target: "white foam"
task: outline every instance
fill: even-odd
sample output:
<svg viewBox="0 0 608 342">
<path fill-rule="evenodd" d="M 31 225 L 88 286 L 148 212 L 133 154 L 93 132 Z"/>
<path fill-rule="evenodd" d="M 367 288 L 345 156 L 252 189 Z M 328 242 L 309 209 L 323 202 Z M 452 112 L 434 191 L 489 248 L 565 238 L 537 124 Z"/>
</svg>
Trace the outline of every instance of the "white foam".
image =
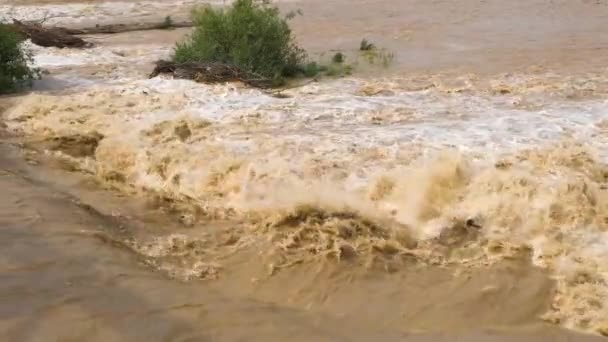
<svg viewBox="0 0 608 342">
<path fill-rule="evenodd" d="M 84 0 L 80 3 L 29 5 L 17 5 L 11 4 L 11 0 L 0 0 L 0 22 L 9 22 L 13 19 L 24 21 L 38 21 L 46 18 L 45 23 L 52 25 L 70 25 L 94 22 L 112 21 L 118 18 L 147 17 L 163 17 L 169 14 L 188 14 L 192 7 L 203 5 L 225 5 L 230 4 L 232 0 L 180 0 L 148 1 L 115 1 L 88 3 Z M 286 2 L 291 0 L 280 0 Z"/>
<path fill-rule="evenodd" d="M 455 147 L 464 151 L 498 153 L 537 146 L 546 142 L 555 141 L 567 136 L 585 141 L 600 151 L 606 152 L 606 137 L 598 136 L 599 128 L 597 124 L 608 116 L 608 101 L 600 100 L 581 102 L 547 103 L 541 110 L 526 110 L 509 107 L 503 98 L 484 97 L 467 95 L 444 95 L 431 91 L 397 92 L 389 96 L 375 97 L 359 96 L 354 92 L 364 83 L 353 79 L 332 81 L 310 87 L 305 87 L 292 92 L 293 98 L 280 99 L 269 96 L 258 90 L 240 88 L 233 85 L 202 85 L 187 81 L 156 78 L 150 80 L 138 81 L 127 87 L 132 91 L 138 92 L 144 89 L 152 92 L 177 93 L 188 98 L 187 112 L 204 119 L 226 123 L 253 121 L 263 123 L 266 130 L 300 142 L 326 140 L 341 153 L 352 146 L 365 147 L 384 146 L 418 143 L 437 149 Z M 382 113 L 393 120 L 385 122 L 373 122 L 373 113 Z M 399 120 L 399 113 L 405 108 L 411 109 Z"/>
<path fill-rule="evenodd" d="M 167 57 L 170 53 L 171 47 L 156 45 L 152 44 L 146 45 L 144 44 L 132 45 L 127 48 L 117 47 L 100 46 L 86 49 L 73 49 L 43 48 L 28 41 L 24 43 L 24 47 L 33 53 L 34 61 L 34 66 L 41 68 L 51 68 L 81 66 L 115 65 L 135 63 L 149 63 L 157 59 Z"/>
<path fill-rule="evenodd" d="M 158 13 L 167 13 L 168 10 L 181 9 L 186 13 L 191 6 L 212 3 L 221 3 L 221 1 L 181 0 L 173 0 L 169 1 L 152 1 L 120 2 L 82 3 L 33 5 L 25 6 L 21 5 L 0 5 L 0 22 L 10 21 L 14 19 L 25 21 L 36 21 L 48 18 L 46 23 L 53 25 L 62 24 L 64 25 L 95 21 L 105 21 L 114 19 L 118 17 L 127 17 L 158 16 Z"/>
</svg>

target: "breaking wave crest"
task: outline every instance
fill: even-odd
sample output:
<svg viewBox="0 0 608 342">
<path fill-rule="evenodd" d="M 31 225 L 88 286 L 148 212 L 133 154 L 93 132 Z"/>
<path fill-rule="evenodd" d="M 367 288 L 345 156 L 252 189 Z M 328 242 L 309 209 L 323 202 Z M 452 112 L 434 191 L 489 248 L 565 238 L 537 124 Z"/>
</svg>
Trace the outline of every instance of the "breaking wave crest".
<svg viewBox="0 0 608 342">
<path fill-rule="evenodd" d="M 196 208 L 188 222 L 222 220 L 233 223 L 218 236 L 196 237 L 178 234 L 130 243 L 133 249 L 149 258 L 153 264 L 179 278 L 213 278 L 221 275 L 222 261 L 234 252 L 264 244 L 271 274 L 299 264 L 340 261 L 368 269 L 382 269 L 392 273 L 411 262 L 470 267 L 487 265 L 528 252 L 533 263 L 550 271 L 558 283 L 553 306 L 544 318 L 574 329 L 608 333 L 608 266 L 603 262 L 608 255 L 608 170 L 605 160 L 605 103 L 542 104 L 539 111 L 518 108 L 489 96 L 425 90 L 396 89 L 392 84 L 361 85 L 347 80 L 333 96 L 321 95 L 314 86 L 294 91 L 291 99 L 278 99 L 236 86 L 204 86 L 176 81 L 155 80 L 77 94 L 56 96 L 32 95 L 23 99 L 9 114 L 9 127 L 40 138 L 39 145 L 110 185 L 129 191 L 144 190 Z M 448 113 L 433 103 L 439 97 L 452 105 Z M 162 82 L 171 82 L 179 91 L 168 91 Z M 384 119 L 364 119 L 370 112 Z M 372 87 L 387 88 L 391 91 L 371 91 Z"/>
</svg>

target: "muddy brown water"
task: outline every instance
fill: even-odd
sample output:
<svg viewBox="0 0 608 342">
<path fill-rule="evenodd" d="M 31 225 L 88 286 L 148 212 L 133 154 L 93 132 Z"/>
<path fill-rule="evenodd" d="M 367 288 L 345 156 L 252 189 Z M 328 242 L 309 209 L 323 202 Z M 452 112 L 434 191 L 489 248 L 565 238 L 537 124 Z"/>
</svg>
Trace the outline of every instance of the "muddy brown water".
<svg viewBox="0 0 608 342">
<path fill-rule="evenodd" d="M 578 335 L 540 324 L 535 317 L 545 309 L 553 284 L 543 272 L 517 260 L 455 276 L 449 268 L 414 268 L 391 277 L 382 272 L 369 274 L 354 282 L 340 280 L 341 271 L 328 278 L 305 268 L 286 273 L 259 287 L 253 286 L 244 277 L 256 263 L 241 261 L 231 265 L 232 273 L 212 282 L 182 282 L 168 278 L 147 265 L 144 260 L 119 242 L 154 225 L 160 230 L 181 229 L 173 221 L 148 208 L 142 199 L 129 197 L 91 185 L 84 177 L 58 169 L 46 158 L 23 153 L 12 140 L 4 138 L 1 145 L 0 178 L 3 194 L 0 204 L 1 249 L 0 264 L 0 333 L 6 341 L 229 341 L 367 341 L 379 339 L 387 341 L 593 341 L 601 338 Z M 311 301 L 313 308 L 298 304 L 298 295 Z M 415 334 L 410 331 L 438 331 Z"/>
<path fill-rule="evenodd" d="M 294 17 L 293 28 L 299 42 L 311 53 L 330 56 L 336 51 L 346 52 L 354 62 L 359 44 L 363 38 L 395 55 L 390 72 L 393 76 L 396 72 L 444 71 L 450 69 L 460 72 L 509 72 L 531 69 L 557 68 L 581 71 L 605 67 L 608 44 L 606 22 L 608 18 L 608 2 L 602 0 L 508 1 L 489 0 L 437 1 L 409 0 L 396 2 L 388 0 L 334 0 L 330 1 L 312 0 L 300 1 L 277 1 L 278 6 L 285 12 L 301 10 L 303 15 Z M 12 0 L 4 2 L 9 6 L 30 5 L 88 4 L 93 5 L 115 2 L 98 0 Z M 110 18 L 90 19 L 75 16 L 80 20 L 78 25 L 93 25 L 107 22 L 123 22 L 138 13 L 123 12 Z M 149 11 L 137 20 L 162 20 L 168 13 L 186 18 L 189 9 L 175 7 L 160 13 Z M 167 35 L 164 31 L 142 36 L 136 32 L 132 36 L 133 42 L 163 40 Z M 173 39 L 180 39 L 187 30 L 176 30 Z M 58 17 L 69 25 L 69 17 L 64 14 Z M 115 1 L 126 4 L 139 2 L 135 0 Z"/>
<path fill-rule="evenodd" d="M 374 268 L 332 259 L 292 265 L 273 274 L 265 255 L 269 246 L 263 243 L 233 250 L 231 234 L 247 233 L 247 222 L 214 220 L 190 221 L 185 215 L 193 209 L 147 192 L 117 190 L 68 163 L 54 159 L 43 151 L 57 149 L 84 157 L 92 155 L 96 145 L 90 139 L 49 141 L 46 137 L 15 136 L 3 131 L 0 147 L 0 339 L 10 341 L 314 341 L 598 341 L 604 338 L 577 334 L 544 322 L 539 318 L 550 309 L 556 286 L 549 271 L 529 265 L 529 250 L 493 265 L 470 267 L 428 265 L 412 261 L 395 269 L 389 264 Z M 360 68 L 357 72 L 360 77 L 420 74 L 443 72 L 460 75 L 471 72 L 490 75 L 511 72 L 557 70 L 565 74 L 579 75 L 605 69 L 608 46 L 608 4 L 604 1 L 390 1 L 386 0 L 328 1 L 309 0 L 279 4 L 284 11 L 301 8 L 305 15 L 294 19 L 294 29 L 299 40 L 312 54 L 329 56 L 337 49 L 356 59 L 358 42 L 365 37 L 396 55 L 390 68 Z M 187 28 L 173 31 L 143 32 L 91 37 L 104 49 L 128 48 L 134 41 L 168 45 L 190 33 Z M 88 76 L 113 67 L 91 64 L 58 68 L 51 73 L 71 73 Z M 62 4 L 77 1 L 25 0 L 9 2 L 15 5 Z M 219 241 L 221 265 L 205 264 L 206 257 L 211 258 Z M 150 65 L 131 66 L 144 79 Z M 158 245 L 139 243 L 177 234 L 173 240 L 161 240 Z M 0 112 L 13 104 L 13 99 L 0 99 Z"/>
</svg>

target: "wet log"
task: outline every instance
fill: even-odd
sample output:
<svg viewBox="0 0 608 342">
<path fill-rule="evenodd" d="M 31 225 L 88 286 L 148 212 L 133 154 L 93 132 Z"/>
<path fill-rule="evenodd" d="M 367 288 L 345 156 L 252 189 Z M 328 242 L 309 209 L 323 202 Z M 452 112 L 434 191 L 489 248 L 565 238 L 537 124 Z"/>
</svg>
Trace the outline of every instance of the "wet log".
<svg viewBox="0 0 608 342">
<path fill-rule="evenodd" d="M 189 21 L 185 22 L 169 23 L 163 22 L 137 23 L 119 24 L 96 25 L 92 27 L 77 29 L 62 29 L 73 35 L 96 34 L 113 34 L 137 31 L 153 30 L 157 30 L 190 27 L 194 26 L 193 22 Z"/>
<path fill-rule="evenodd" d="M 239 81 L 256 88 L 268 88 L 272 87 L 272 80 L 244 71 L 234 66 L 223 63 L 213 62 L 197 62 L 177 63 L 161 60 L 156 63 L 156 67 L 150 75 L 150 78 L 155 77 L 160 74 L 170 74 L 176 78 L 193 80 L 200 83 L 219 83 Z"/>
<path fill-rule="evenodd" d="M 80 38 L 73 35 L 66 29 L 58 27 L 46 27 L 37 23 L 24 23 L 18 20 L 14 19 L 13 24 L 14 29 L 25 37 L 30 39 L 35 44 L 44 47 L 73 48 L 83 48 L 92 46 L 92 44 Z"/>
<path fill-rule="evenodd" d="M 17 20 L 13 20 L 12 26 L 15 31 L 22 34 L 26 38 L 30 39 L 34 44 L 45 47 L 72 48 L 84 48 L 94 46 L 76 35 L 101 34 L 113 34 L 137 31 L 154 30 L 189 27 L 193 27 L 193 22 L 180 22 L 174 23 L 160 22 L 119 24 L 97 25 L 93 27 L 89 27 L 77 29 L 51 26 L 45 26 L 40 22 L 24 22 Z"/>
</svg>

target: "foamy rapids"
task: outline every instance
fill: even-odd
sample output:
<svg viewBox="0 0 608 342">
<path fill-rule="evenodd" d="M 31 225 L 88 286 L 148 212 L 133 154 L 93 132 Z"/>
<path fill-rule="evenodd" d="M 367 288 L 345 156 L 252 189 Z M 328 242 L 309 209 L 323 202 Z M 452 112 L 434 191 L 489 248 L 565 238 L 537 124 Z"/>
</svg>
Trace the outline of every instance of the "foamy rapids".
<svg viewBox="0 0 608 342">
<path fill-rule="evenodd" d="M 485 265 L 526 252 L 535 265 L 548 269 L 558 282 L 557 294 L 546 319 L 574 329 L 608 334 L 608 153 L 608 73 L 576 77 L 553 75 L 502 75 L 486 81 L 469 75 L 446 79 L 435 76 L 370 80 L 352 78 L 322 81 L 282 92 L 282 97 L 236 84 L 206 85 L 160 77 L 148 80 L 125 79 L 109 84 L 87 85 L 54 95 L 36 93 L 23 97 L 7 115 L 9 128 L 48 143 L 50 152 L 106 183 L 127 191 L 146 191 L 197 208 L 196 219 L 245 222 L 248 228 L 229 245 L 242 249 L 258 240 L 269 241 L 279 256 L 276 268 L 328 258 L 355 260 L 365 267 L 380 262 L 393 271 L 408 260 L 439 265 L 458 264 L 468 267 Z M 154 257 L 167 252 L 147 245 L 138 250 Z M 207 274 L 218 275 L 211 265 L 197 264 Z M 178 237 L 171 237 L 172 248 L 185 243 Z"/>
<path fill-rule="evenodd" d="M 121 17 L 127 17 L 132 18 L 159 17 L 159 12 L 163 15 L 172 14 L 177 9 L 185 9 L 185 13 L 192 6 L 204 4 L 222 4 L 222 1 L 196 0 L 147 1 L 128 1 L 86 2 L 37 4 L 27 5 L 17 4 L 12 0 L 0 0 L 0 22 L 10 21 L 14 19 L 25 21 L 37 21 L 44 20 L 47 25 L 72 25 L 96 23 L 114 20 Z"/>
</svg>

